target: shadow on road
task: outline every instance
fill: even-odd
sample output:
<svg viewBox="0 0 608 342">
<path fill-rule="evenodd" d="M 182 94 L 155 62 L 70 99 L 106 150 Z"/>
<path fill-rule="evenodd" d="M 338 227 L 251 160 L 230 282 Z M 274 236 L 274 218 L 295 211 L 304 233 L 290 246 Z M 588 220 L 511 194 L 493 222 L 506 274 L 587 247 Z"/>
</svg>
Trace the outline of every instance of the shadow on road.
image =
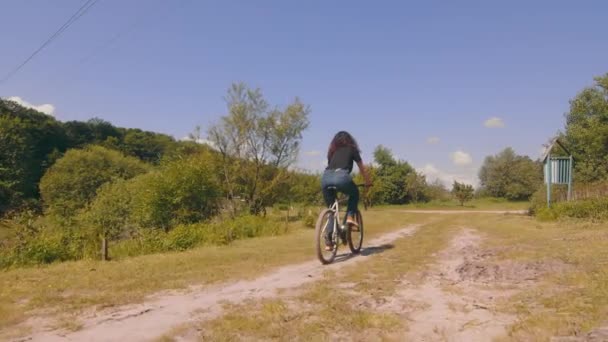
<svg viewBox="0 0 608 342">
<path fill-rule="evenodd" d="M 344 253 L 337 255 L 333 263 L 338 263 L 348 261 L 348 260 L 358 256 L 367 257 L 372 255 L 381 253 L 387 250 L 393 249 L 395 246 L 392 244 L 383 244 L 378 246 L 373 246 L 362 248 L 359 254 L 354 254 L 350 253 L 347 246 L 344 246 L 348 251 Z"/>
</svg>

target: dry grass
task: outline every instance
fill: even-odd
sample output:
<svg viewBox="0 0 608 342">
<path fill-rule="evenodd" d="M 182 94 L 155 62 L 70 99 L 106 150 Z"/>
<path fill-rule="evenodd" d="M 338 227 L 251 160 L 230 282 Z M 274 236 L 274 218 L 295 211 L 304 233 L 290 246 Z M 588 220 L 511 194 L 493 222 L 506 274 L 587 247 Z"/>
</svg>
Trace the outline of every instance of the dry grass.
<svg viewBox="0 0 608 342">
<path fill-rule="evenodd" d="M 520 320 L 510 328 L 510 338 L 520 340 L 548 341 L 554 336 L 580 336 L 599 326 L 607 324 L 608 310 L 608 230 L 605 223 L 601 224 L 576 221 L 567 221 L 556 223 L 539 223 L 530 218 L 510 217 L 480 222 L 479 227 L 493 238 L 488 241 L 488 246 L 500 246 L 502 251 L 497 257 L 503 259 L 526 261 L 547 261 L 556 260 L 571 266 L 564 272 L 545 273 L 539 286 L 529 288 L 512 298 L 502 309 L 517 314 Z"/>
<path fill-rule="evenodd" d="M 302 227 L 299 223 L 292 223 L 292 233 L 283 236 L 258 238 L 236 242 L 230 246 L 198 248 L 184 252 L 149 255 L 108 262 L 86 261 L 68 262 L 36 267 L 0 271 L 0 331 L 7 332 L 10 328 L 21 329 L 17 325 L 33 315 L 47 315 L 59 319 L 93 309 L 100 309 L 143 301 L 146 296 L 164 290 L 183 289 L 189 286 L 215 283 L 237 279 L 252 279 L 277 267 L 288 264 L 302 262 L 313 258 L 313 236 L 314 230 Z M 395 220 L 390 212 L 372 210 L 364 212 L 367 239 L 410 223 L 416 217 L 401 215 Z"/>
</svg>

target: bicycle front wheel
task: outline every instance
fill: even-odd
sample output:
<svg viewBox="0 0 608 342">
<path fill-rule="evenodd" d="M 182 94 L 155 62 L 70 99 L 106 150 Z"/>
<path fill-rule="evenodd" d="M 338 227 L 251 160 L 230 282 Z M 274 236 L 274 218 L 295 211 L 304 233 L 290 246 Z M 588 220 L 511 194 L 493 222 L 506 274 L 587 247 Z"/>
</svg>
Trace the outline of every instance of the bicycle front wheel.
<svg viewBox="0 0 608 342">
<path fill-rule="evenodd" d="M 349 247 L 352 253 L 356 254 L 360 253 L 362 246 L 364 231 L 362 216 L 360 211 L 357 211 L 356 218 L 357 219 L 358 227 L 354 227 L 350 225 L 347 232 L 347 239 Z"/>
<path fill-rule="evenodd" d="M 318 259 L 320 260 L 322 264 L 329 264 L 333 261 L 337 253 L 337 241 L 333 241 L 336 234 L 334 234 L 333 230 L 338 229 L 334 216 L 335 212 L 329 209 L 325 209 L 319 216 L 316 224 L 315 233 L 315 247 Z M 334 247 L 329 251 L 325 250 L 328 244 Z"/>
</svg>

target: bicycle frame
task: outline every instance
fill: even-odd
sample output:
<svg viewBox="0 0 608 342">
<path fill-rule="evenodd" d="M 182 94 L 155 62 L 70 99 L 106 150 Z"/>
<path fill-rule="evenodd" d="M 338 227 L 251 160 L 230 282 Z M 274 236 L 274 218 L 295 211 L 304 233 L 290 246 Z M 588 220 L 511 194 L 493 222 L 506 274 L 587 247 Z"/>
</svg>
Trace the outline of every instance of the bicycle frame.
<svg viewBox="0 0 608 342">
<path fill-rule="evenodd" d="M 336 193 L 336 198 L 333 203 L 329 208 L 333 213 L 334 228 L 332 234 L 332 240 L 336 249 L 339 244 L 338 241 L 339 238 L 343 240 L 342 234 L 345 229 L 346 215 L 344 216 L 342 224 L 340 224 L 339 200 Z M 326 223 L 329 224 L 330 220 Z M 326 225 L 326 229 L 328 228 Z M 340 233 L 340 235 L 337 234 Z"/>
</svg>

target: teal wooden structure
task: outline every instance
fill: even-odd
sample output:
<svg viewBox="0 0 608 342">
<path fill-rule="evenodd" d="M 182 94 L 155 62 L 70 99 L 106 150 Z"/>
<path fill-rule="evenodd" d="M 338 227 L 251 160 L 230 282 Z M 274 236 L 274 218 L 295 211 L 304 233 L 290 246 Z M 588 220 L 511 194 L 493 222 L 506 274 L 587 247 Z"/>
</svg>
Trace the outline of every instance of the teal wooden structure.
<svg viewBox="0 0 608 342">
<path fill-rule="evenodd" d="M 568 185 L 567 200 L 570 201 L 572 194 L 573 159 L 572 155 L 564 145 L 556 137 L 548 147 L 543 158 L 544 172 L 544 180 L 547 187 L 547 206 L 550 207 L 551 203 L 551 185 L 555 184 Z M 551 154 L 555 145 L 559 145 L 569 156 L 554 156 Z"/>
</svg>

